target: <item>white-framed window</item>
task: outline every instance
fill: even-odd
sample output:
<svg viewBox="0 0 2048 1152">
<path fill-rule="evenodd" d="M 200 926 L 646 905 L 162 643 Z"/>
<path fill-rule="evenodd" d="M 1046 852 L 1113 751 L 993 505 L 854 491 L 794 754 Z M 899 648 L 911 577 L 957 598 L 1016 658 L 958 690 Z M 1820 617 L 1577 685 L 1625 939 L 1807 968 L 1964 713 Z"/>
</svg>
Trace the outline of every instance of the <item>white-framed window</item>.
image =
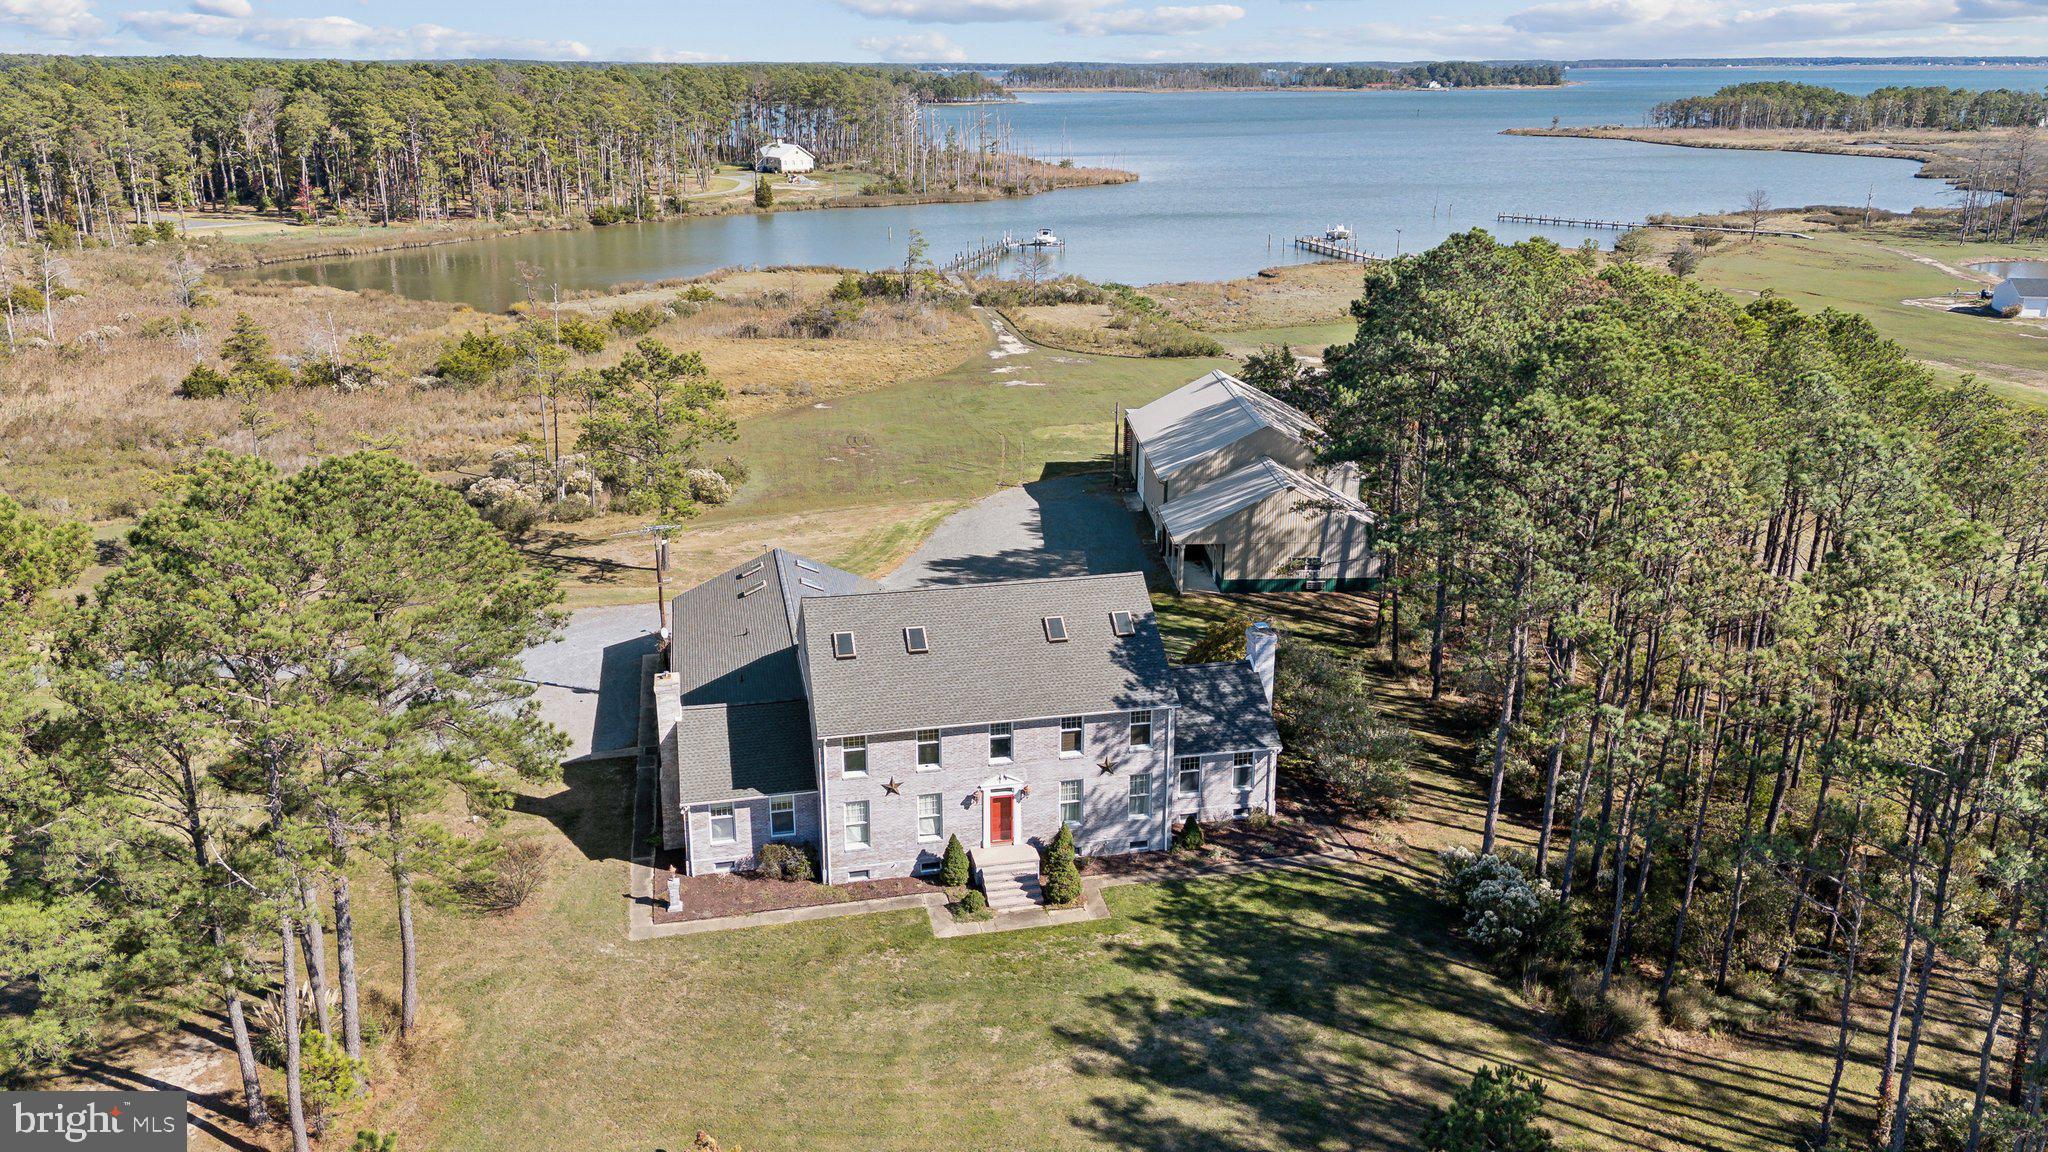
<svg viewBox="0 0 2048 1152">
<path fill-rule="evenodd" d="M 1077 826 L 1081 823 L 1083 814 L 1083 783 L 1079 780 L 1060 781 L 1060 819 L 1064 824 Z"/>
<path fill-rule="evenodd" d="M 939 839 L 943 834 L 942 797 L 941 793 L 930 793 L 917 796 L 917 837 L 922 841 Z"/>
<path fill-rule="evenodd" d="M 847 872 L 847 879 L 849 882 L 860 881 L 866 881 L 871 879 L 871 869 L 854 869 Z"/>
<path fill-rule="evenodd" d="M 907 654 L 923 654 L 929 651 L 927 632 L 923 626 L 909 626 L 904 629 L 905 646 Z"/>
<path fill-rule="evenodd" d="M 845 845 L 848 849 L 865 849 L 871 846 L 869 808 L 869 801 L 853 801 L 843 804 L 843 822 Z"/>
<path fill-rule="evenodd" d="M 1182 795 L 1199 795 L 1201 790 L 1201 766 L 1199 756 L 1182 756 L 1177 760 L 1177 791 Z"/>
<path fill-rule="evenodd" d="M 918 862 L 914 869 L 917 875 L 929 875 L 937 873 L 942 867 L 942 859 L 938 856 L 927 853 L 925 857 Z"/>
<path fill-rule="evenodd" d="M 941 765 L 941 745 L 939 729 L 919 729 L 916 734 L 917 750 L 917 765 L 920 770 L 934 769 Z"/>
<path fill-rule="evenodd" d="M 1150 850 L 1152 847 L 1152 842 L 1148 839 L 1133 839 L 1129 841 L 1127 846 L 1129 850 L 1138 851 Z"/>
<path fill-rule="evenodd" d="M 1080 717 L 1064 717 L 1060 723 L 1060 755 L 1064 757 L 1069 756 L 1078 756 L 1082 753 L 1083 742 L 1084 720 Z"/>
<path fill-rule="evenodd" d="M 775 838 L 794 836 L 796 829 L 795 824 L 794 797 L 778 797 L 770 800 L 770 835 Z"/>
<path fill-rule="evenodd" d="M 1238 752 L 1233 757 L 1233 784 L 1236 789 L 1248 789 L 1252 787 L 1255 762 L 1254 754 L 1249 752 Z"/>
<path fill-rule="evenodd" d="M 836 632 L 831 634 L 831 647 L 835 659 L 847 660 L 856 658 L 856 644 L 854 634 L 850 632 Z"/>
<path fill-rule="evenodd" d="M 1129 817 L 1135 818 L 1149 816 L 1152 811 L 1152 788 L 1151 775 L 1147 773 L 1135 773 L 1128 779 L 1127 812 Z"/>
<path fill-rule="evenodd" d="M 1130 713 L 1130 743 L 1133 748 L 1150 748 L 1152 741 L 1152 712 L 1148 710 L 1140 710 Z"/>
<path fill-rule="evenodd" d="M 1131 636 L 1134 632 L 1133 618 L 1131 612 L 1120 610 L 1110 612 L 1110 619 L 1113 635 L 1120 638 Z"/>
<path fill-rule="evenodd" d="M 715 874 L 728 874 L 736 871 L 736 861 L 727 860 L 712 862 L 711 871 Z"/>
<path fill-rule="evenodd" d="M 736 818 L 734 806 L 729 804 L 712 806 L 710 810 L 710 839 L 712 843 L 730 843 L 736 841 Z"/>
<path fill-rule="evenodd" d="M 1014 740 L 1013 725 L 1008 722 L 996 722 L 989 725 L 989 761 L 996 763 L 1010 762 L 1014 754 Z"/>
<path fill-rule="evenodd" d="M 868 770 L 868 759 L 867 738 L 863 736 L 849 736 L 842 739 L 842 775 L 850 777 L 866 777 Z"/>
</svg>

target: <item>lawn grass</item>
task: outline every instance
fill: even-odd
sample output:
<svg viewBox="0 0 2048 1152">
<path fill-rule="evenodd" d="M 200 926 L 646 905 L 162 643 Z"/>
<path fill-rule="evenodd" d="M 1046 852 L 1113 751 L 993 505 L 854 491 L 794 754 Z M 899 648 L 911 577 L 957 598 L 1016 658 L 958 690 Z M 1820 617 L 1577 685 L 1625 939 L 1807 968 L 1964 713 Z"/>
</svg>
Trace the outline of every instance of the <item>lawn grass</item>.
<svg viewBox="0 0 2048 1152">
<path fill-rule="evenodd" d="M 1810 240 L 1769 239 L 1754 243 L 1732 240 L 1714 248 L 1700 266 L 1699 277 L 1704 283 L 1748 295 L 1767 288 L 1807 310 L 1834 307 L 1866 314 L 1878 331 L 1948 376 L 1974 374 L 2006 396 L 2034 405 L 2048 403 L 2048 327 L 1904 302 L 1959 294 L 1957 307 L 1971 307 L 1982 282 L 1963 279 L 1916 259 L 1916 255 L 1960 269 L 1966 263 L 1996 258 L 2038 255 L 2045 249 L 2038 242 L 2018 245 L 1962 244 L 1925 235 L 1879 232 L 1875 233 L 1820 233 Z"/>
</svg>

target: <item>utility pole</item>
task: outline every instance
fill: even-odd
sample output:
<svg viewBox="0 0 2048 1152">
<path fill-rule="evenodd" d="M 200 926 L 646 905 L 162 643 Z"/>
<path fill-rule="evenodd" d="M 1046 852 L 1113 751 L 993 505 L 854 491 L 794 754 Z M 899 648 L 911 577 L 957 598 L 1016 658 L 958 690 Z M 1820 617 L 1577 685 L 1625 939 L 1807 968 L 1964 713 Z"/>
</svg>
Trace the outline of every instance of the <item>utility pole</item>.
<svg viewBox="0 0 2048 1152">
<path fill-rule="evenodd" d="M 614 538 L 633 536 L 648 536 L 653 538 L 655 549 L 654 567 L 659 625 L 658 639 L 661 652 L 668 652 L 672 635 L 666 591 L 666 574 L 669 556 L 669 533 L 680 529 L 680 524 L 656 524 L 615 534 Z"/>
</svg>

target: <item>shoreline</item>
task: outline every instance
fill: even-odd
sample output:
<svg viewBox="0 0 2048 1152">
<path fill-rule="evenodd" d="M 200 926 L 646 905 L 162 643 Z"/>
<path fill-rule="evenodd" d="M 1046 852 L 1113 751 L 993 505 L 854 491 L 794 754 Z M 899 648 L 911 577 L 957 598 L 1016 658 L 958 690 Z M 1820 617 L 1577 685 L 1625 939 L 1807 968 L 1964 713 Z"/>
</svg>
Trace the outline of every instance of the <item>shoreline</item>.
<svg viewBox="0 0 2048 1152">
<path fill-rule="evenodd" d="M 1916 179 L 1943 180 L 1960 190 L 1969 186 L 1967 173 L 1950 165 L 1961 158 L 1936 144 L 1964 150 L 1983 141 L 1987 133 L 1949 133 L 1952 139 L 1921 141 L 1900 138 L 1908 133 L 1831 133 L 1766 130 L 1629 127 L 1609 125 L 1599 126 L 1522 127 L 1503 129 L 1501 135 L 1528 137 L 1607 140 L 1703 150 L 1754 151 L 1842 156 L 1909 161 L 1919 164 Z"/>
<path fill-rule="evenodd" d="M 1582 85 L 1582 81 L 1567 80 L 1557 85 L 1488 85 L 1457 87 L 1430 88 L 1410 86 L 1337 87 L 1333 86 L 1287 85 L 1169 87 L 1163 86 L 1020 86 L 1010 89 L 1021 100 L 1025 94 L 1036 93 L 1071 94 L 1105 93 L 1150 94 L 1259 93 L 1276 94 L 1345 94 L 1430 93 L 1443 94 L 1489 91 L 1547 91 Z"/>
<path fill-rule="evenodd" d="M 501 228 L 486 227 L 483 221 L 468 220 L 466 229 L 456 234 L 421 233 L 399 224 L 390 236 L 341 239 L 330 245 L 285 253 L 261 251 L 262 246 L 271 240 L 290 240 L 289 233 L 247 243 L 246 251 L 237 240 L 203 233 L 188 234 L 187 240 L 204 241 L 218 271 L 245 272 L 307 262 L 357 258 L 550 231 L 575 232 L 599 228 L 586 218 L 549 217 Z M 1011 193 L 994 190 L 932 194 L 891 193 L 873 196 L 854 194 L 811 200 L 793 200 L 763 209 L 742 198 L 718 206 L 713 211 L 668 213 L 602 227 L 657 224 L 740 215 L 768 216 L 783 212 L 892 207 L 933 204 L 977 203 L 1028 198 L 1047 193 L 1078 188 L 1115 186 L 1139 181 L 1138 173 L 1121 169 L 1099 168 L 1064 170 L 1075 173 L 1093 173 L 1100 178 L 1074 180 L 1035 191 Z M 384 227 L 366 223 L 365 229 Z"/>
</svg>

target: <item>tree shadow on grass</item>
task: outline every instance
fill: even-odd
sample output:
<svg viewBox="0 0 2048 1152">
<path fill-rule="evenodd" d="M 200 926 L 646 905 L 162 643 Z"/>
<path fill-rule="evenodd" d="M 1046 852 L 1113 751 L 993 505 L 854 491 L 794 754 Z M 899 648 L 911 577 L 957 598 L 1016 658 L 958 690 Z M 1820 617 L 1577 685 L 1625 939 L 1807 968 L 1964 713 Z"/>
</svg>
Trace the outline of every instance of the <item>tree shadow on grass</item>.
<svg viewBox="0 0 2048 1152">
<path fill-rule="evenodd" d="M 627 758 L 568 762 L 563 769 L 563 787 L 545 795 L 521 795 L 514 797 L 514 811 L 540 817 L 554 825 L 582 856 L 591 861 L 625 860 L 630 849 L 627 825 L 635 765 Z"/>
<path fill-rule="evenodd" d="M 1448 940 L 1440 911 L 1424 884 L 1390 874 L 1333 868 L 1164 885 L 1131 917 L 1172 937 L 1136 932 L 1108 943 L 1139 989 L 1171 988 L 1150 998 L 1126 986 L 1091 998 L 1089 1022 L 1057 1030 L 1073 1049 L 1076 1072 L 1102 1084 L 1076 1125 L 1092 1138 L 1124 1149 L 1410 1149 L 1430 1110 L 1483 1065 L 1507 1062 L 1550 1084 L 1547 1122 L 1568 1144 L 1706 1150 L 1787 1145 L 1793 1137 L 1782 1113 L 1818 1107 L 1825 1083 L 1775 1066 L 1782 1044 L 1760 1039 L 1710 1056 L 1646 1048 L 1605 1052 L 1550 1043 L 1540 1014 Z"/>
</svg>

